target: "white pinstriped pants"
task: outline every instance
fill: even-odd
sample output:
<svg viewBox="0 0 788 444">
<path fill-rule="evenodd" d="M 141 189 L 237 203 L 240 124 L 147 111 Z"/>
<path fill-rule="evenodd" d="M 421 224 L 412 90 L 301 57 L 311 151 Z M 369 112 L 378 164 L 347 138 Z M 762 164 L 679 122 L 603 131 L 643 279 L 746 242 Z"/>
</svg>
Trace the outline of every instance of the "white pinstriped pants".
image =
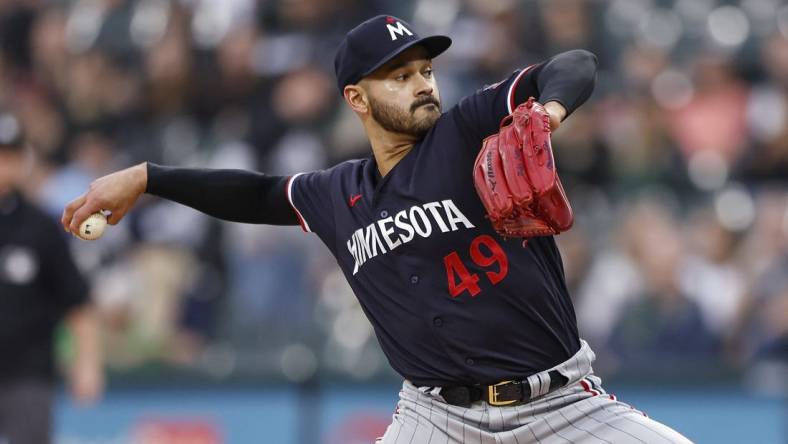
<svg viewBox="0 0 788 444">
<path fill-rule="evenodd" d="M 572 358 L 553 368 L 529 377 L 532 393 L 543 393 L 549 385 L 548 370 L 557 370 L 570 381 L 562 388 L 535 398 L 529 403 L 511 407 L 494 407 L 483 401 L 477 401 L 467 408 L 446 404 L 436 388 L 428 387 L 416 387 L 408 381 L 404 382 L 392 423 L 377 444 L 520 444 L 533 443 L 546 444 L 561 443 L 684 444 L 692 442 L 670 428 L 653 420 L 630 406 L 616 400 L 615 396 L 607 394 L 601 387 L 601 380 L 593 375 L 592 364 L 596 356 L 586 342 L 581 340 L 582 347 Z"/>
</svg>

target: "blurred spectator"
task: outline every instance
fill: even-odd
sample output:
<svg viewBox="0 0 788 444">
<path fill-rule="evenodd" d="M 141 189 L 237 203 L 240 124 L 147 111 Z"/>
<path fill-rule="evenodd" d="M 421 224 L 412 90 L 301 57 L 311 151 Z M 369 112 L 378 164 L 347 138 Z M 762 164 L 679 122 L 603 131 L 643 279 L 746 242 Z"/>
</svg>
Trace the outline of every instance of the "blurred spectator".
<svg viewBox="0 0 788 444">
<path fill-rule="evenodd" d="M 757 360 L 777 360 L 784 361 L 788 360 L 788 254 L 786 254 L 760 277 L 760 284 L 756 286 L 753 300 L 750 309 L 751 315 L 748 320 L 749 331 L 746 338 L 749 343 L 749 350 Z"/>
<path fill-rule="evenodd" d="M 633 253 L 641 269 L 644 287 L 625 304 L 614 323 L 609 342 L 609 347 L 619 360 L 619 365 L 628 369 L 675 370 L 677 361 L 694 364 L 713 355 L 717 345 L 714 336 L 706 324 L 699 305 L 689 298 L 681 284 L 680 278 L 682 270 L 686 270 L 684 245 L 675 219 L 665 209 L 655 206 L 635 208 L 637 225 L 632 227 L 634 237 Z"/>
<path fill-rule="evenodd" d="M 788 38 L 776 32 L 766 40 L 761 50 L 765 79 L 755 84 L 749 100 L 747 111 L 748 122 L 753 141 L 753 149 L 745 155 L 741 169 L 745 177 L 757 180 L 783 180 L 788 174 Z"/>
<path fill-rule="evenodd" d="M 745 116 L 748 88 L 735 74 L 731 61 L 724 57 L 714 54 L 701 54 L 694 61 L 692 82 L 694 89 L 684 104 L 666 112 L 666 116 L 671 134 L 688 163 L 698 155 L 712 156 L 707 163 L 719 158 L 728 169 L 742 154 L 746 147 L 747 137 Z"/>
<path fill-rule="evenodd" d="M 728 341 L 735 329 L 730 328 L 735 325 L 737 316 L 742 308 L 746 294 L 744 274 L 736 262 L 736 249 L 740 240 L 737 234 L 725 228 L 717 219 L 714 213 L 706 209 L 700 209 L 687 221 L 683 237 L 688 247 L 679 277 L 682 289 L 686 292 L 686 296 L 698 305 L 704 322 L 717 338 Z"/>
</svg>

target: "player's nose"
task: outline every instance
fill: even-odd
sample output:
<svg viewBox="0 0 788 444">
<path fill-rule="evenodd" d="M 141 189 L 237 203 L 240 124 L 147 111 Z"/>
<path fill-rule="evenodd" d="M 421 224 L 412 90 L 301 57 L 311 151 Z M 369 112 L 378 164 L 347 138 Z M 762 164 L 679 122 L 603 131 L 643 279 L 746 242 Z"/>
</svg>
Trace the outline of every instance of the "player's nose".
<svg viewBox="0 0 788 444">
<path fill-rule="evenodd" d="M 418 82 L 414 92 L 416 97 L 423 96 L 429 96 L 433 94 L 433 86 L 431 82 L 427 79 L 423 78 L 419 76 L 415 76 L 420 78 L 417 80 Z"/>
</svg>

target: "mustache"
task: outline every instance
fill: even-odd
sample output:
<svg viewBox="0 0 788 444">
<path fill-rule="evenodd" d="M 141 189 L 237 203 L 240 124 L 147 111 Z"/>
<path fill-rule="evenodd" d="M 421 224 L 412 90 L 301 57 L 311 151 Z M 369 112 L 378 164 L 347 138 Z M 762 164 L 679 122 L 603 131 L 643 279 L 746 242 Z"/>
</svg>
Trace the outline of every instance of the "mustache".
<svg viewBox="0 0 788 444">
<path fill-rule="evenodd" d="M 431 104 L 435 105 L 440 110 L 440 101 L 433 96 L 427 96 L 422 98 L 418 99 L 412 104 L 411 108 L 411 112 L 415 112 L 417 108 L 424 105 Z"/>
</svg>

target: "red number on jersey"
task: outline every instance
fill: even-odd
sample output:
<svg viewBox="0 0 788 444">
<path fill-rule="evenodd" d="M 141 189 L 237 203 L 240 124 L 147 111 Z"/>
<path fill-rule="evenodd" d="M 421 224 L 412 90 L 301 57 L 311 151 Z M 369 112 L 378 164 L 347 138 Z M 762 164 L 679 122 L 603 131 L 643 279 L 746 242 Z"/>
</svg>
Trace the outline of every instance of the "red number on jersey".
<svg viewBox="0 0 788 444">
<path fill-rule="evenodd" d="M 448 280 L 448 289 L 452 297 L 456 297 L 465 291 L 468 291 L 472 297 L 477 295 L 481 290 L 477 283 L 479 279 L 478 275 L 469 273 L 468 269 L 464 265 L 456 252 L 452 252 L 444 258 L 444 262 Z M 457 277 L 459 277 L 460 283 L 456 284 Z"/>
<path fill-rule="evenodd" d="M 498 265 L 498 272 L 487 271 L 486 274 L 493 285 L 501 281 L 508 273 L 508 259 L 505 253 L 495 239 L 488 235 L 481 235 L 473 240 L 470 247 L 470 254 L 473 262 L 482 267 L 489 267 L 497 263 Z M 482 244 L 490 251 L 491 255 L 485 255 L 480 248 Z"/>
<path fill-rule="evenodd" d="M 488 268 L 497 263 L 499 271 L 486 271 L 487 277 L 494 286 L 505 278 L 508 273 L 508 258 L 503 250 L 493 237 L 486 235 L 480 235 L 471 242 L 470 249 L 470 255 L 473 262 L 480 267 Z M 444 264 L 446 269 L 449 293 L 454 298 L 466 291 L 474 298 L 481 290 L 478 283 L 480 278 L 477 274 L 469 272 L 456 251 L 444 256 Z M 480 246 L 485 247 L 489 254 L 485 253 Z"/>
</svg>

